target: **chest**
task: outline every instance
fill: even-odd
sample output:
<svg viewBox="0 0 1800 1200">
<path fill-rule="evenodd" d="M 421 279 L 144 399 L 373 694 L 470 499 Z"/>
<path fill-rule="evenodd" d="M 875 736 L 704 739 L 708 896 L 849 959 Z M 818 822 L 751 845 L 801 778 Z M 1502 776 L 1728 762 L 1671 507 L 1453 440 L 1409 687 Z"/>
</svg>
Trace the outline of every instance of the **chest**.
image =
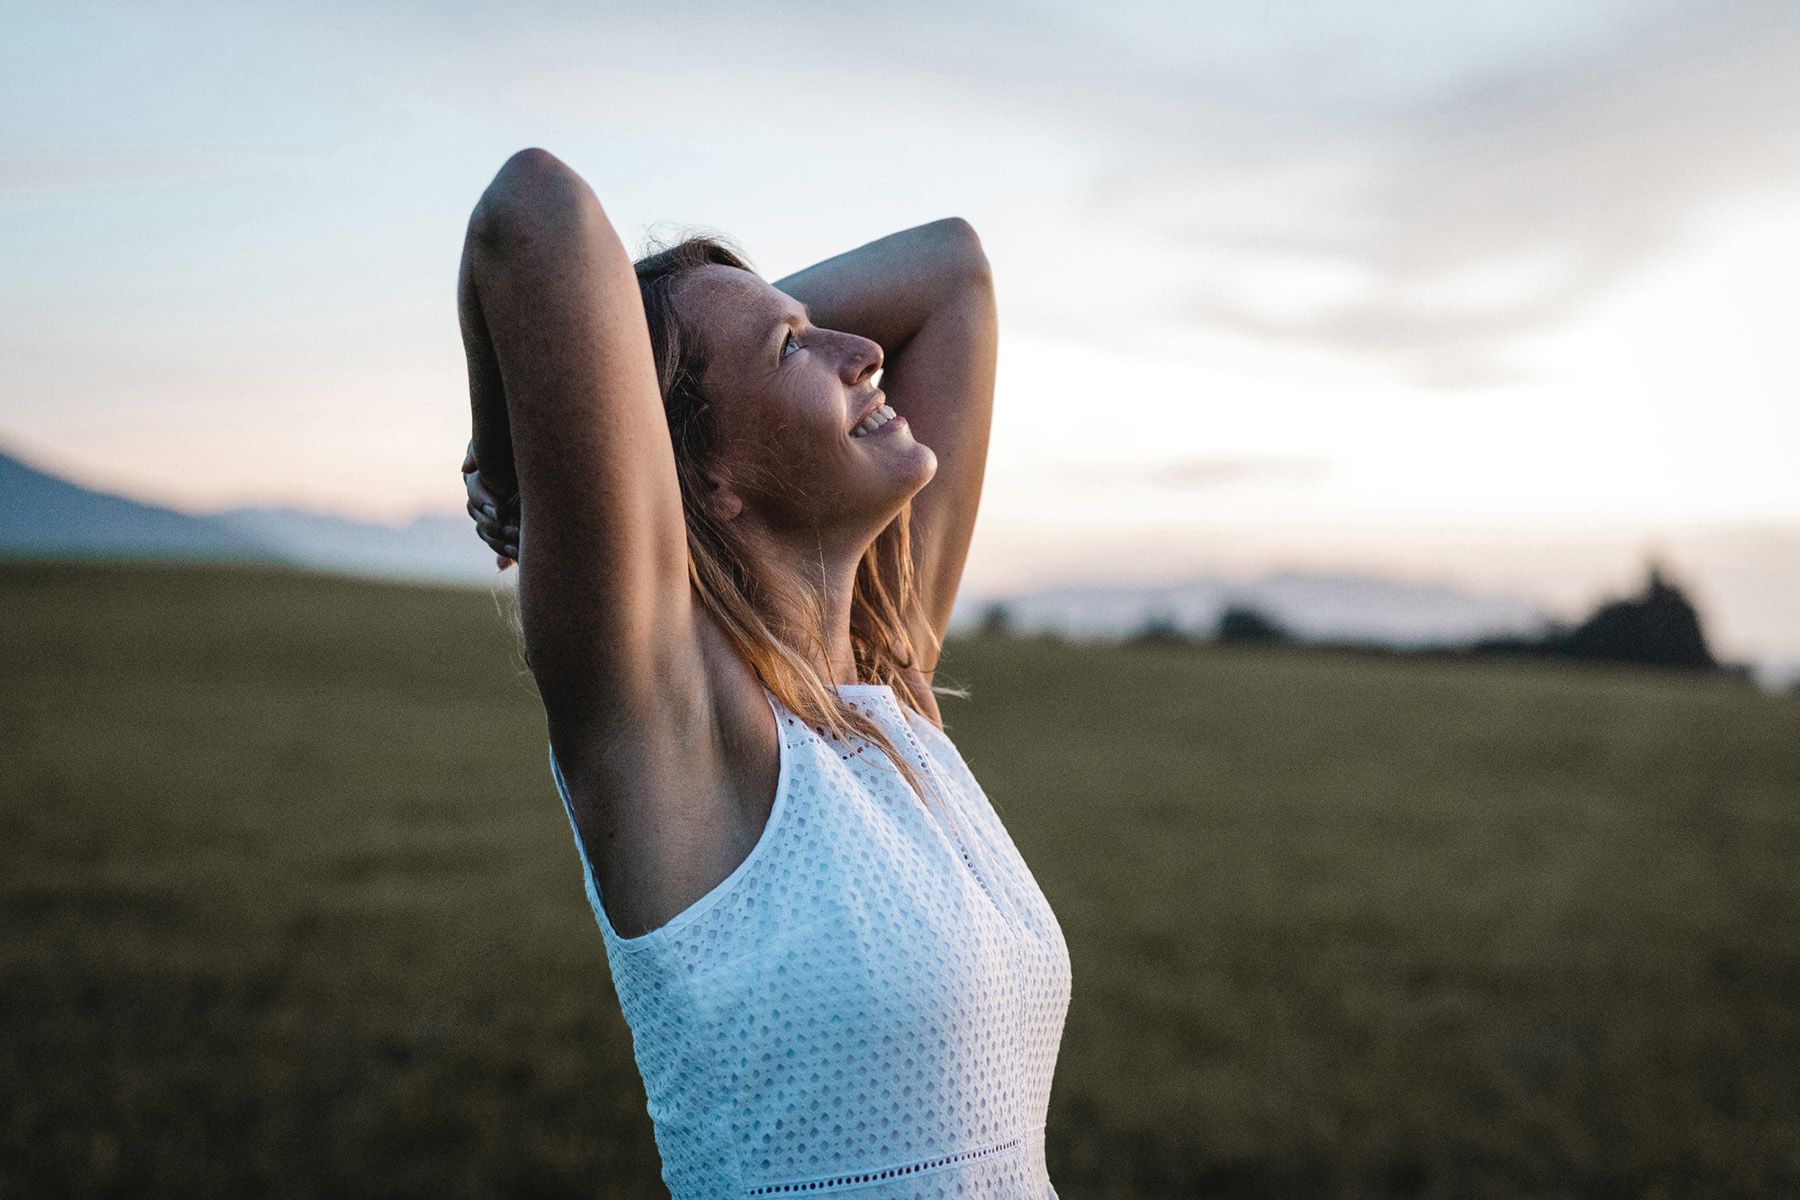
<svg viewBox="0 0 1800 1200">
<path fill-rule="evenodd" d="M 921 798 L 881 752 L 860 739 L 809 738 L 795 748 L 790 788 L 813 801 L 796 806 L 799 822 L 818 811 L 827 826 L 810 839 L 810 865 L 821 884 L 797 924 L 794 945 L 835 945 L 834 952 L 812 966 L 847 993 L 880 981 L 885 996 L 915 1001 L 899 1007 L 925 1012 L 943 1009 L 947 997 L 997 1006 L 1029 1024 L 1039 1004 L 1047 1017 L 1066 999 L 1067 949 L 1053 911 L 1003 824 L 947 737 L 921 720 L 916 725 L 890 719 L 882 727 L 928 793 Z"/>
</svg>

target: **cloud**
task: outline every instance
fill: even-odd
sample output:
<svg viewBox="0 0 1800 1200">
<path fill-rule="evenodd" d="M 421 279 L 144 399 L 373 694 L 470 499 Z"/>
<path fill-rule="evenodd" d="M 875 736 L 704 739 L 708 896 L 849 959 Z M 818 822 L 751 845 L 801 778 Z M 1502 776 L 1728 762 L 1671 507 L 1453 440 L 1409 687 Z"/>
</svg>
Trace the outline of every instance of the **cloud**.
<svg viewBox="0 0 1800 1200">
<path fill-rule="evenodd" d="M 1792 194 L 1800 180 L 1792 139 L 1800 117 L 1800 10 L 1756 5 L 1738 20 L 1702 26 L 1698 8 L 1654 45 L 1628 41 L 1586 60 L 1533 69 L 1528 64 L 1384 113 L 1312 114 L 1312 126 L 1339 132 L 1333 146 L 1303 135 L 1265 147 L 1260 161 L 1210 164 L 1206 146 L 1114 183 L 1095 214 L 1101 222 L 1168 245 L 1179 263 L 1153 294 L 1156 307 L 1199 330 L 1222 333 L 1279 350 L 1299 349 L 1376 363 L 1430 387 L 1453 388 L 1509 382 L 1529 372 L 1518 352 L 1531 337 L 1564 327 L 1644 268 L 1700 239 L 1719 210 L 1748 196 Z M 1260 279 L 1307 270 L 1354 286 L 1272 295 Z"/>
</svg>

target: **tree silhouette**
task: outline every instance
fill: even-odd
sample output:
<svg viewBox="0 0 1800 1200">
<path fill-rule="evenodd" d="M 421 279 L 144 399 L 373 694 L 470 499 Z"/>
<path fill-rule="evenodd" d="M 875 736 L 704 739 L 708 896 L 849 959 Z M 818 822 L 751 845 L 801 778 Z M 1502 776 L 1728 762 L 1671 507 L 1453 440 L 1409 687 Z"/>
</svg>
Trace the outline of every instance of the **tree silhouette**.
<svg viewBox="0 0 1800 1200">
<path fill-rule="evenodd" d="M 1010 609 L 1005 603 L 995 602 L 985 607 L 978 624 L 977 631 L 979 636 L 986 638 L 1006 638 L 1011 636 L 1013 631 L 1013 621 Z"/>
<path fill-rule="evenodd" d="M 1604 602 L 1590 617 L 1574 627 L 1557 628 L 1537 638 L 1515 637 L 1485 640 L 1473 648 L 1480 653 L 1547 655 L 1587 660 L 1715 670 L 1719 665 L 1708 647 L 1697 610 L 1681 589 L 1669 580 L 1659 563 L 1649 563 L 1645 588 L 1639 596 Z"/>
<path fill-rule="evenodd" d="M 1229 643 L 1266 643 L 1291 641 L 1294 637 L 1286 628 L 1254 607 L 1242 604 L 1229 604 L 1220 616 L 1215 637 L 1218 641 Z"/>
<path fill-rule="evenodd" d="M 1718 665 L 1707 645 L 1697 610 L 1680 589 L 1668 581 L 1659 565 L 1651 563 L 1645 588 L 1639 597 L 1604 603 L 1589 619 L 1567 634 L 1562 653 L 1578 658 L 1668 666 L 1711 668 Z"/>
</svg>

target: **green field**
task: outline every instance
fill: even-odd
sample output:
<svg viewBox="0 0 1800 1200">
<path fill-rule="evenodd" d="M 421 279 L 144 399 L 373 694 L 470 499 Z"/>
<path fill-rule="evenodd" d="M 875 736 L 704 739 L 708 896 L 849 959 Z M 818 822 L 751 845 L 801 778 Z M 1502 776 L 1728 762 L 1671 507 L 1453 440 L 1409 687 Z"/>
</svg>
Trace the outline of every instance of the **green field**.
<svg viewBox="0 0 1800 1200">
<path fill-rule="evenodd" d="M 945 700 L 946 720 L 1061 918 L 1073 955 L 1074 995 L 1047 1129 L 1052 1177 L 1063 1197 L 1651 1197 L 1800 1195 L 1800 703 L 1722 680 L 1512 663 L 1461 664 L 1278 650 L 1089 649 L 996 640 L 954 643 L 940 674 L 973 689 L 972 701 Z M 254 571 L 11 564 L 0 575 L 0 1196 L 660 1196 L 641 1088 L 545 760 L 542 716 L 490 596 Z"/>
</svg>

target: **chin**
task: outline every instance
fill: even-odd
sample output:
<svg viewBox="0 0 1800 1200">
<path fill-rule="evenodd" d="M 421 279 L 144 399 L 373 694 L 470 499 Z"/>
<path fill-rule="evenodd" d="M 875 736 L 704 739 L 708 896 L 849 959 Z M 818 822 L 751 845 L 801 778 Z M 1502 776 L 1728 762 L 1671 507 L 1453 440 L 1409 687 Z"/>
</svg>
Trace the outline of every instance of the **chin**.
<svg viewBox="0 0 1800 1200">
<path fill-rule="evenodd" d="M 922 443 L 914 443 L 917 448 L 916 458 L 918 475 L 914 491 L 921 489 L 934 478 L 938 468 L 938 460 L 934 451 Z"/>
<path fill-rule="evenodd" d="M 917 454 L 909 456 L 908 470 L 899 473 L 897 490 L 901 503 L 907 502 L 931 482 L 937 473 L 938 463 L 935 453 L 923 445 L 919 445 Z"/>
<path fill-rule="evenodd" d="M 884 523 L 894 517 L 934 478 L 938 468 L 937 456 L 929 447 L 916 443 L 903 453 L 892 453 L 876 472 L 865 474 L 853 491 L 842 495 L 839 511 L 845 514 L 860 513 L 865 518 L 875 518 Z"/>
</svg>

